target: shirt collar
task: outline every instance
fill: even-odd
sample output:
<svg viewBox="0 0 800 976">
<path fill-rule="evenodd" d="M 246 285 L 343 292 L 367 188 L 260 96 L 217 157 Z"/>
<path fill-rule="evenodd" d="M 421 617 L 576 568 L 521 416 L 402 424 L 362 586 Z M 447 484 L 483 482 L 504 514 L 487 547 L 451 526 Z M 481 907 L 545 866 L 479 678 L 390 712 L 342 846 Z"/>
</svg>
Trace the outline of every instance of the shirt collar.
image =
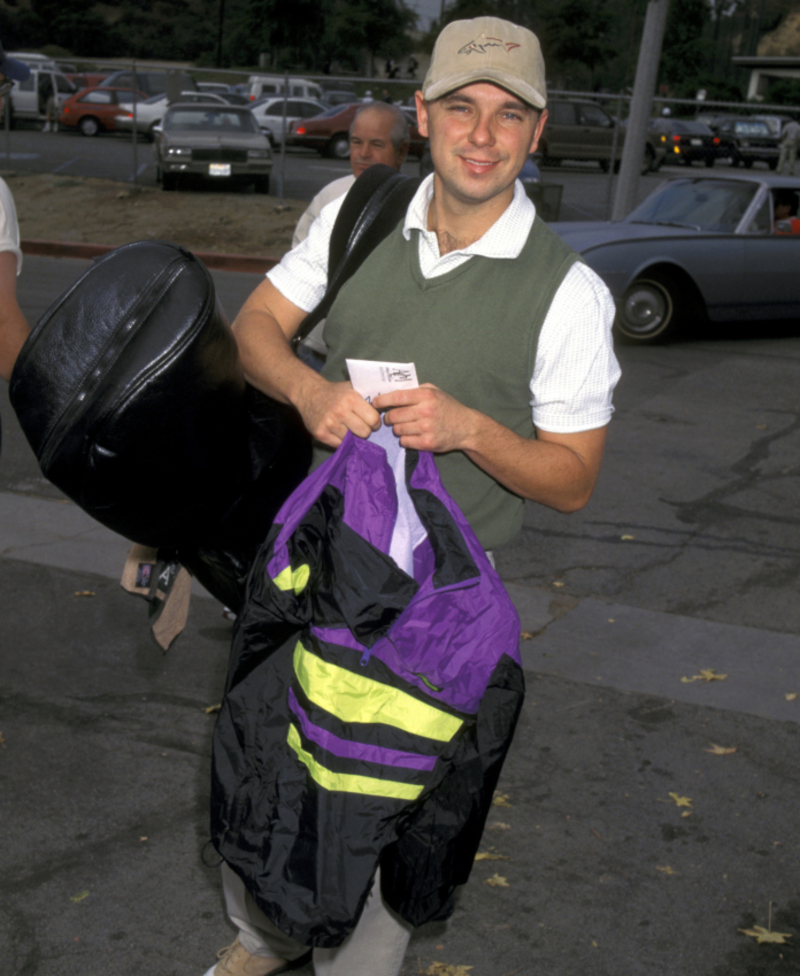
<svg viewBox="0 0 800 976">
<path fill-rule="evenodd" d="M 528 197 L 520 181 L 515 180 L 513 199 L 505 211 L 483 236 L 466 248 L 451 253 L 470 255 L 479 255 L 491 258 L 502 258 L 513 259 L 519 256 L 531 230 L 536 213 L 535 206 Z M 429 174 L 420 185 L 408 208 L 403 228 L 405 238 L 410 240 L 411 230 L 417 229 L 428 238 L 435 238 L 435 234 L 427 230 L 427 213 L 433 194 L 433 174 Z"/>
</svg>

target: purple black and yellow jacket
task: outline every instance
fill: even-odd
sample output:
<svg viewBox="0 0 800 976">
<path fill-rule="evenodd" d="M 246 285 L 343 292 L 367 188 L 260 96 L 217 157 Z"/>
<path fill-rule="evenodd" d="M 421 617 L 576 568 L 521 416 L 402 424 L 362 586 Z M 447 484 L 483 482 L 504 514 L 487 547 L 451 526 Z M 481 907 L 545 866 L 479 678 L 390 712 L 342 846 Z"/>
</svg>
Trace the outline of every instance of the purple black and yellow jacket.
<svg viewBox="0 0 800 976">
<path fill-rule="evenodd" d="M 336 453 L 308 477 L 284 505 L 251 571 L 245 606 L 236 623 L 226 693 L 216 729 L 213 749 L 212 838 L 220 854 L 241 877 L 260 908 L 277 927 L 303 944 L 328 947 L 339 945 L 355 927 L 379 864 L 384 900 L 413 925 L 449 916 L 454 888 L 467 880 L 525 692 L 519 654 L 519 621 L 511 600 L 460 510 L 443 489 L 431 454 L 402 450 L 388 427 L 365 442 L 349 434 Z"/>
</svg>

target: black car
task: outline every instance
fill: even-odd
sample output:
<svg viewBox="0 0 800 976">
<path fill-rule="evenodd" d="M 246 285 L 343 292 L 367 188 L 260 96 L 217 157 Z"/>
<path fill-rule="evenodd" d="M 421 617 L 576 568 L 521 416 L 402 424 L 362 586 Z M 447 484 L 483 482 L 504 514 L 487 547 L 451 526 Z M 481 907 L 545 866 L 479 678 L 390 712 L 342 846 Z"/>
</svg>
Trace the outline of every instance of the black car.
<svg viewBox="0 0 800 976">
<path fill-rule="evenodd" d="M 717 133 L 722 143 L 722 154 L 730 157 L 733 166 L 742 165 L 748 169 L 757 161 L 766 162 L 770 169 L 776 169 L 779 155 L 779 138 L 772 131 L 770 126 L 766 120 L 746 117 L 735 117 L 722 120 L 717 129 Z"/>
<path fill-rule="evenodd" d="M 699 121 L 674 119 L 662 117 L 654 120 L 650 123 L 649 130 L 662 144 L 667 153 L 663 162 L 690 165 L 695 161 L 701 161 L 708 167 L 712 167 L 720 154 L 721 140 L 707 125 Z"/>
</svg>

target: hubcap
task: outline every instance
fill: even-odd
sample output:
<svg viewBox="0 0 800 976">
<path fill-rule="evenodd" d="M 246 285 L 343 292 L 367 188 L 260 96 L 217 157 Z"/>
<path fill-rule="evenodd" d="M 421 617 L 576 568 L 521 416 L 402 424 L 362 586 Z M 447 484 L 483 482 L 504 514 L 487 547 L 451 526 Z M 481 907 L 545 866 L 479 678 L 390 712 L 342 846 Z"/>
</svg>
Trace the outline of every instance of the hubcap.
<svg viewBox="0 0 800 976">
<path fill-rule="evenodd" d="M 633 284 L 626 294 L 622 303 L 621 314 L 625 331 L 638 336 L 651 335 L 659 332 L 668 321 L 672 310 L 672 305 L 668 295 L 658 287 L 650 283 Z"/>
</svg>

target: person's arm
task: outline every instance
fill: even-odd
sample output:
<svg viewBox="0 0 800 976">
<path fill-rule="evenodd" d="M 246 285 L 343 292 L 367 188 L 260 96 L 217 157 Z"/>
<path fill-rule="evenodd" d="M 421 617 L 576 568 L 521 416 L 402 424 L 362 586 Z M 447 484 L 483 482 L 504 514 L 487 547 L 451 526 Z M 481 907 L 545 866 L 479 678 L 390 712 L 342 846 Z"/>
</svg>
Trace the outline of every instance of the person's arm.
<svg viewBox="0 0 800 976">
<path fill-rule="evenodd" d="M 480 468 L 514 493 L 565 513 L 577 511 L 588 502 L 599 474 L 607 427 L 575 433 L 553 433 L 539 430 L 535 441 L 525 438 L 479 411 L 467 407 L 435 386 L 425 384 L 416 389 L 399 391 L 377 397 L 373 402 L 377 410 L 387 410 L 383 421 L 392 426 L 403 447 L 440 453 L 461 450 Z"/>
<path fill-rule="evenodd" d="M 0 374 L 5 380 L 9 380 L 17 357 L 30 331 L 28 324 L 17 302 L 16 289 L 17 257 L 12 251 L 0 252 Z"/>
<path fill-rule="evenodd" d="M 348 430 L 363 439 L 380 426 L 380 417 L 376 410 L 356 393 L 349 382 L 332 383 L 301 361 L 293 352 L 290 341 L 307 315 L 287 298 L 266 278 L 248 299 L 234 322 L 233 326 L 247 380 L 258 389 L 283 403 L 291 403 L 298 409 L 305 425 L 313 436 L 328 446 L 338 447 Z"/>
</svg>

